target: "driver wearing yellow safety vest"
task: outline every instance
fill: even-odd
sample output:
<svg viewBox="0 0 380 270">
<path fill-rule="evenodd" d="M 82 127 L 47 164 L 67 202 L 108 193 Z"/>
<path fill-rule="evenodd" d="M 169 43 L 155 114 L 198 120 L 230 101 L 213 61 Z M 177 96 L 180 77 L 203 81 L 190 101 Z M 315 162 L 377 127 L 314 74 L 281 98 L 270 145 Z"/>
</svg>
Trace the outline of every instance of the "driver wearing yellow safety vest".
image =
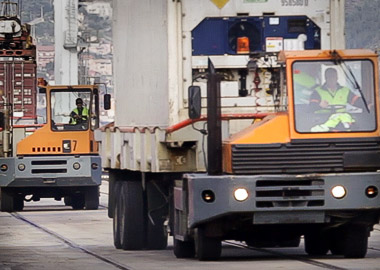
<svg viewBox="0 0 380 270">
<path fill-rule="evenodd" d="M 360 97 L 356 95 L 347 87 L 339 85 L 337 73 L 336 69 L 332 68 L 328 68 L 325 72 L 325 77 L 326 81 L 324 85 L 317 87 L 311 96 L 310 101 L 311 110 L 317 113 L 333 113 L 325 123 L 312 127 L 311 132 L 325 132 L 336 127 L 341 123 L 347 130 L 355 121 L 352 116 L 346 112 L 346 104 L 354 105 Z"/>
<path fill-rule="evenodd" d="M 73 110 L 70 115 L 70 124 L 73 125 L 79 124 L 87 122 L 89 116 L 89 112 L 87 108 L 85 107 L 83 107 L 83 101 L 81 98 L 77 98 L 76 101 L 77 108 L 73 109 Z"/>
</svg>

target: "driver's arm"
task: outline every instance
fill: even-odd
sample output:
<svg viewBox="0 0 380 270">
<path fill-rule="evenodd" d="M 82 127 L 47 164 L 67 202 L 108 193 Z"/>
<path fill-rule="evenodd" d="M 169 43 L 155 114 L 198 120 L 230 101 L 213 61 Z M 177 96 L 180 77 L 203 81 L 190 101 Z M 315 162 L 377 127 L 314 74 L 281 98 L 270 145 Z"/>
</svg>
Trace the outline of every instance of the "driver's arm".
<svg viewBox="0 0 380 270">
<path fill-rule="evenodd" d="M 349 104 L 362 109 L 365 109 L 365 105 L 362 98 L 360 96 L 356 95 L 351 92 L 350 93 L 348 98 L 348 102 Z"/>
<path fill-rule="evenodd" d="M 75 118 L 77 115 L 73 110 L 70 114 L 71 119 L 72 118 Z"/>
<path fill-rule="evenodd" d="M 321 99 L 321 98 L 318 92 L 314 90 L 310 98 L 310 110 L 313 112 L 319 110 L 328 106 L 329 105 L 327 101 Z"/>
</svg>

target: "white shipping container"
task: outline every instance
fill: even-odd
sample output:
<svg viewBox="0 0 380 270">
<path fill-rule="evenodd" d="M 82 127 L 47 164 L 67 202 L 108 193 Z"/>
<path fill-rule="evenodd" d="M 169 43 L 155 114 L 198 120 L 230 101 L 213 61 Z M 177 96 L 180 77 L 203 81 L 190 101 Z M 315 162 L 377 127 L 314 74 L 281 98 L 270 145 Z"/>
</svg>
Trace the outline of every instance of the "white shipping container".
<svg viewBox="0 0 380 270">
<path fill-rule="evenodd" d="M 321 28 L 321 48 L 326 49 L 340 47 L 344 47 L 343 26 L 341 19 L 344 15 L 342 1 L 334 0 L 284 1 L 277 0 L 257 1 L 244 0 L 228 1 L 221 9 L 216 3 L 224 1 L 196 0 L 184 0 L 180 1 L 164 0 L 146 1 L 114 0 L 114 48 L 115 110 L 115 126 L 142 127 L 147 126 L 165 128 L 185 119 L 186 114 L 180 112 L 186 109 L 187 89 L 192 82 L 192 68 L 200 63 L 199 56 L 192 56 L 191 32 L 205 17 L 227 17 L 240 15 L 249 16 L 262 16 L 269 13 L 273 17 L 289 15 L 306 15 Z M 225 66 L 231 66 L 236 65 L 237 58 L 244 59 L 241 63 L 246 64 L 247 56 L 225 56 L 223 61 L 219 60 L 221 56 L 211 56 L 212 60 Z"/>
</svg>

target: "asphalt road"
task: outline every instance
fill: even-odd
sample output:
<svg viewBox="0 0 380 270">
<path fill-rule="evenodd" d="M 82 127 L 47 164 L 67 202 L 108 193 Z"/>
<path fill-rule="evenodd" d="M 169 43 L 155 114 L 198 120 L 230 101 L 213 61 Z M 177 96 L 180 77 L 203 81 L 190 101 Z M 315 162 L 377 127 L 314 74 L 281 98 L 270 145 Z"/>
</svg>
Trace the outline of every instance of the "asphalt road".
<svg viewBox="0 0 380 270">
<path fill-rule="evenodd" d="M 77 269 L 81 270 L 128 269 L 145 270 L 160 269 L 186 269 L 217 270 L 234 269 L 238 270 L 257 269 L 332 269 L 336 270 L 345 269 L 380 269 L 380 226 L 376 226 L 371 235 L 367 257 L 363 259 L 347 259 L 337 256 L 310 257 L 305 254 L 302 242 L 299 248 L 277 249 L 260 249 L 250 250 L 235 246 L 238 242 L 224 243 L 221 260 L 211 262 L 201 262 L 195 259 L 176 259 L 172 251 L 172 239 L 170 238 L 167 250 L 157 251 L 131 251 L 117 250 L 113 247 L 112 230 L 112 220 L 107 217 L 107 183 L 102 186 L 101 206 L 99 210 L 91 211 L 74 211 L 67 207 L 63 203 L 48 199 L 26 204 L 24 211 L 16 213 L 0 213 L 0 270 L 45 270 Z"/>
</svg>

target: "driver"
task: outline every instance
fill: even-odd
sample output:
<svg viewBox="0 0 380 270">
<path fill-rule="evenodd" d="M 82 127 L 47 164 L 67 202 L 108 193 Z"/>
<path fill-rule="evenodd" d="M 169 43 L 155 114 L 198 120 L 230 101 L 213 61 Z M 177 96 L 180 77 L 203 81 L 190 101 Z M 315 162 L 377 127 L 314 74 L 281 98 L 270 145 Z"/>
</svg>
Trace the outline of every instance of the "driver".
<svg viewBox="0 0 380 270">
<path fill-rule="evenodd" d="M 350 114 L 346 112 L 346 105 L 350 103 L 353 107 L 360 97 L 356 95 L 347 87 L 339 85 L 338 81 L 338 77 L 336 69 L 332 68 L 325 69 L 325 84 L 316 88 L 312 94 L 310 98 L 310 109 L 316 113 L 328 113 L 332 112 L 331 107 L 335 108 L 334 112 L 325 123 L 313 127 L 310 131 L 317 132 L 324 132 L 336 127 L 341 122 L 345 128 L 349 128 L 354 121 L 355 121 Z"/>
<path fill-rule="evenodd" d="M 81 98 L 77 98 L 76 101 L 77 108 L 73 109 L 73 110 L 70 115 L 70 124 L 73 125 L 79 124 L 87 122 L 88 116 L 89 116 L 89 112 L 87 108 L 83 106 L 83 101 Z"/>
</svg>

